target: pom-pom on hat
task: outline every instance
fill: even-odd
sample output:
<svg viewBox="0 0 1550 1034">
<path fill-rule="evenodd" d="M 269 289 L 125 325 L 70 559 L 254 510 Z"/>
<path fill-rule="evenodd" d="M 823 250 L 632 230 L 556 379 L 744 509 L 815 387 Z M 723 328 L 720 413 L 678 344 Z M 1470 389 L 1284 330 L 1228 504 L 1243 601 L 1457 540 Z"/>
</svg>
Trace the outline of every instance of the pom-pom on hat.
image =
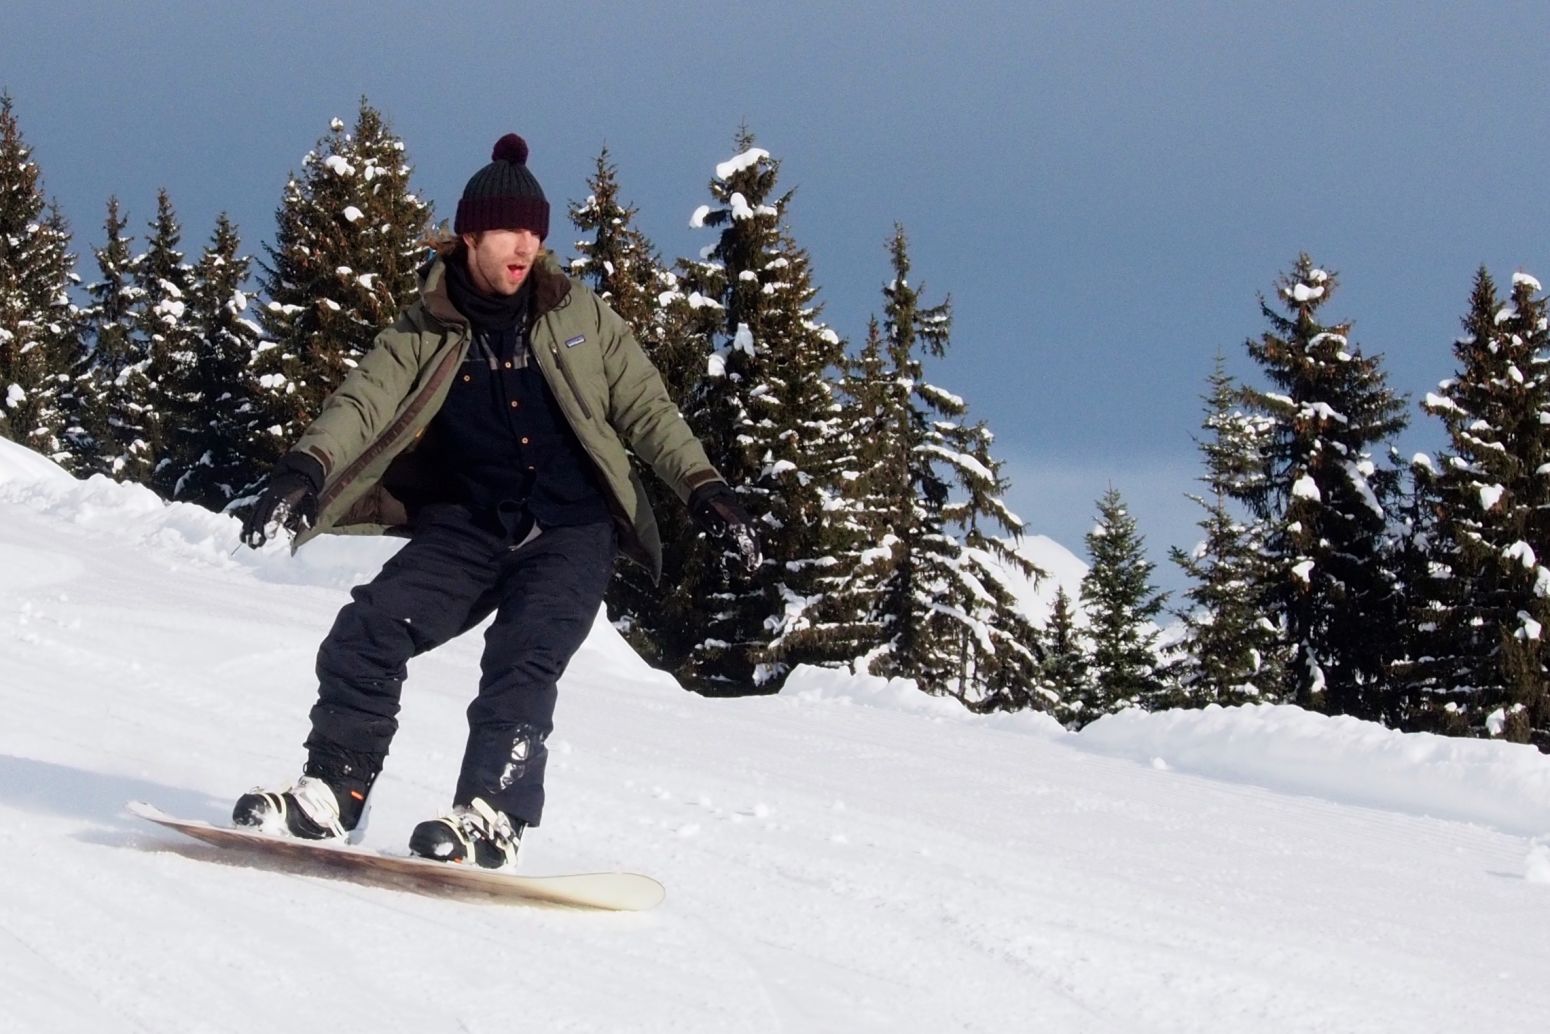
<svg viewBox="0 0 1550 1034">
<path fill-rule="evenodd" d="M 453 230 L 458 235 L 497 229 L 529 229 L 541 239 L 547 238 L 549 224 L 549 205 L 539 183 L 526 166 L 529 150 L 526 141 L 514 132 L 500 137 L 493 148 L 492 161 L 469 179 L 458 205 Z"/>
</svg>

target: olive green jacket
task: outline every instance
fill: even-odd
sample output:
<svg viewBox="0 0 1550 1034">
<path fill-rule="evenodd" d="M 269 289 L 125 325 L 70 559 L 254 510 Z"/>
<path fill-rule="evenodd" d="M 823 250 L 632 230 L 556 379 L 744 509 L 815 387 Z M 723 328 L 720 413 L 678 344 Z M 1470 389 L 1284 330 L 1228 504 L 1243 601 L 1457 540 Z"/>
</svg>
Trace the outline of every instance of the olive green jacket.
<svg viewBox="0 0 1550 1034">
<path fill-rule="evenodd" d="M 468 321 L 452 305 L 446 291 L 443 260 L 437 258 L 423 274 L 421 294 L 374 343 L 292 447 L 319 460 L 325 473 L 315 524 L 294 539 L 294 549 L 320 533 L 406 534 L 414 509 L 450 491 L 432 463 L 417 461 L 417 447 L 447 395 L 471 342 Z M 721 480 L 624 321 L 585 286 L 566 278 L 548 257 L 533 268 L 532 354 L 562 412 L 595 467 L 619 529 L 622 549 L 659 578 L 662 570 L 661 543 L 656 521 L 626 449 L 641 457 L 684 501 L 700 485 Z"/>
</svg>

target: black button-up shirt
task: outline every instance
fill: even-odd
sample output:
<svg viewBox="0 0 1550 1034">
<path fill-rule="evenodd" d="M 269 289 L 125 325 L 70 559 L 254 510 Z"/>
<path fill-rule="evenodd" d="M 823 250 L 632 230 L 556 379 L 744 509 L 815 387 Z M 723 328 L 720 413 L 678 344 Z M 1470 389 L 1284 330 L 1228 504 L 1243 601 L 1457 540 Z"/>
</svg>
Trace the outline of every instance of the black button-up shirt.
<svg viewBox="0 0 1550 1034">
<path fill-rule="evenodd" d="M 610 519 L 607 502 L 591 461 L 571 429 L 531 351 L 529 311 L 524 307 L 514 325 L 485 327 L 473 321 L 470 348 L 445 401 L 429 428 L 438 457 L 466 506 L 490 529 L 520 539 L 535 520 L 542 526 L 575 525 Z"/>
</svg>

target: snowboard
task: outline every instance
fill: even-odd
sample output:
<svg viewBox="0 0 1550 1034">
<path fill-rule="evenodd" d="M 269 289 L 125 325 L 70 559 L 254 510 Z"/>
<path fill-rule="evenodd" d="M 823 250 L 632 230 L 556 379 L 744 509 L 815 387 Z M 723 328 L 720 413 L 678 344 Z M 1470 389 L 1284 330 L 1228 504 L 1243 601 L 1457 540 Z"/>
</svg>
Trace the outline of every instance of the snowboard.
<svg viewBox="0 0 1550 1034">
<path fill-rule="evenodd" d="M 615 872 L 530 876 L 487 870 L 471 865 L 434 861 L 407 855 L 395 855 L 337 842 L 303 840 L 243 828 L 216 826 L 205 822 L 171 817 L 147 802 L 134 801 L 127 805 L 132 814 L 218 848 L 332 870 L 353 879 L 399 886 L 426 893 L 458 891 L 509 901 L 532 901 L 602 910 L 635 911 L 650 909 L 665 899 L 665 889 L 655 879 L 635 873 Z"/>
</svg>

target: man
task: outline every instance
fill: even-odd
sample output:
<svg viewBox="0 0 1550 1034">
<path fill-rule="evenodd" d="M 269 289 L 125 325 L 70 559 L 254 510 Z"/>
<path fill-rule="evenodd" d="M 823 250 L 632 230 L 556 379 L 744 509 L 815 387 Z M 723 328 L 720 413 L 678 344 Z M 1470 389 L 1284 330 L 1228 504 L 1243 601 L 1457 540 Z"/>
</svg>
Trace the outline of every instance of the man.
<svg viewBox="0 0 1550 1034">
<path fill-rule="evenodd" d="M 661 577 L 661 548 L 655 521 L 625 449 L 644 459 L 687 502 L 694 518 L 751 571 L 762 561 L 752 523 L 691 432 L 624 322 L 588 289 L 562 275 L 541 247 L 549 228 L 549 204 L 526 163 L 527 144 L 511 133 L 495 145 L 492 162 L 471 177 L 457 207 L 454 234 L 422 272 L 421 296 L 386 329 L 279 463 L 243 528 L 243 540 L 256 549 L 284 527 L 297 547 L 322 531 L 407 533 L 409 541 L 341 611 L 317 655 L 318 690 L 302 777 L 285 791 L 253 790 L 235 803 L 234 822 L 310 839 L 360 836 L 369 796 L 393 738 L 407 661 L 490 617 L 477 696 L 468 709 L 469 734 L 450 813 L 415 827 L 409 849 L 420 856 L 497 868 L 513 866 L 522 831 L 541 819 L 546 752 L 559 678 L 593 624 L 619 547 Z"/>
</svg>

